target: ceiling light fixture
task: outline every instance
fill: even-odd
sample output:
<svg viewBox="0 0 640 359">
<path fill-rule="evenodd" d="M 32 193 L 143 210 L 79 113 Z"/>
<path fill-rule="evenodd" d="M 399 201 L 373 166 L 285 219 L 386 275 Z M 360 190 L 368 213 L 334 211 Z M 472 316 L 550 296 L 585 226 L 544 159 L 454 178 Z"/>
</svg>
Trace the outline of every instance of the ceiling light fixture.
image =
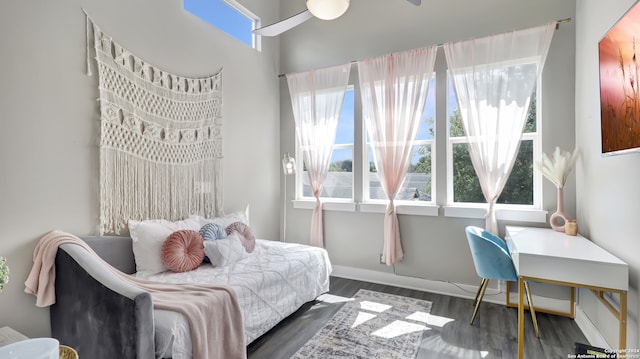
<svg viewBox="0 0 640 359">
<path fill-rule="evenodd" d="M 309 11 L 316 17 L 323 20 L 332 20 L 337 18 L 344 14 L 348 8 L 351 0 L 306 0 L 306 4 Z"/>
</svg>

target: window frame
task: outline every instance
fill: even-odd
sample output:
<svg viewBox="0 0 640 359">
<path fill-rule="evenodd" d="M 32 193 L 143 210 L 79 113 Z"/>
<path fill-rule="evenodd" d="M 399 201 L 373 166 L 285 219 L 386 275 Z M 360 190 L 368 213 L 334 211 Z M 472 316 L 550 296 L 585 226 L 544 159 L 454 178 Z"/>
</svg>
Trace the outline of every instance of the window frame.
<svg viewBox="0 0 640 359">
<path fill-rule="evenodd" d="M 357 100 L 355 87 L 350 81 L 345 91 L 353 91 L 354 103 L 353 123 L 354 131 L 354 137 L 351 143 L 342 143 L 336 144 L 334 139 L 334 143 L 332 146 L 332 155 L 334 150 L 350 149 L 352 154 L 352 165 L 351 198 L 320 197 L 321 201 L 325 203 L 354 204 L 356 195 L 355 181 L 356 163 L 355 144 L 356 130 L 356 109 L 355 109 Z M 295 188 L 295 202 L 313 202 L 315 205 L 315 197 L 304 196 L 304 180 L 305 172 L 303 171 L 304 167 L 303 150 L 298 140 L 297 135 L 294 134 L 295 138 L 295 151 L 297 160 L 296 163 Z M 308 208 L 303 204 L 299 204 L 304 207 L 296 207 L 299 208 Z M 336 208 L 335 206 L 329 205 L 329 208 Z M 336 206 L 340 208 L 343 206 Z"/>
<path fill-rule="evenodd" d="M 437 104 L 437 80 L 435 69 L 430 77 L 429 92 L 428 96 L 434 95 L 433 132 L 433 138 L 421 140 L 417 139 L 413 141 L 414 151 L 416 146 L 429 145 L 431 150 L 431 189 L 430 187 L 431 201 L 394 200 L 394 203 L 398 206 L 431 207 L 435 206 L 436 202 L 436 146 L 438 134 L 436 128 L 438 107 Z M 367 139 L 368 138 L 365 121 L 361 117 L 362 144 L 363 142 L 362 155 L 362 204 L 373 212 L 380 212 L 379 206 L 384 204 L 385 208 L 382 211 L 386 210 L 387 199 L 371 199 L 370 182 L 369 159 L 371 155 L 371 148 Z M 404 212 L 425 212 L 418 210 L 407 210 Z M 357 104 L 362 108 L 362 102 Z"/>
<path fill-rule="evenodd" d="M 413 145 L 427 144 L 431 145 L 431 201 L 395 201 L 396 213 L 405 215 L 436 216 L 481 219 L 486 217 L 487 203 L 470 203 L 452 202 L 453 194 L 453 175 L 452 150 L 448 127 L 448 102 L 449 98 L 448 83 L 448 69 L 437 66 L 434 70 L 434 85 L 429 91 L 434 91 L 435 101 L 433 130 L 435 135 L 429 140 L 417 140 Z M 367 135 L 363 118 L 359 84 L 356 74 L 349 82 L 349 88 L 354 90 L 354 139 L 352 148 L 353 158 L 353 199 L 321 198 L 324 210 L 369 213 L 385 213 L 387 200 L 368 199 L 369 193 L 369 154 L 370 148 L 367 144 Z M 540 161 L 542 153 L 542 72 L 538 77 L 536 87 L 536 132 L 523 133 L 522 140 L 533 140 L 533 205 L 497 204 L 495 208 L 497 220 L 546 223 L 547 212 L 542 207 L 542 176 L 535 163 Z M 314 209 L 316 198 L 302 197 L 302 169 L 303 163 L 302 154 L 297 138 L 294 133 L 297 164 L 294 209 Z M 442 60 L 443 52 L 439 51 L 436 63 Z M 446 77 L 441 83 L 441 76 Z"/>
<path fill-rule="evenodd" d="M 261 52 L 261 46 L 262 42 L 261 40 L 261 36 L 255 34 L 253 31 L 261 27 L 261 19 L 247 8 L 241 4 L 236 0 L 221 0 L 224 2 L 237 11 L 237 12 L 246 17 L 252 22 L 251 34 L 252 42 L 252 48 L 260 52 Z"/>
<path fill-rule="evenodd" d="M 533 141 L 533 204 L 508 204 L 496 203 L 494 207 L 496 212 L 496 218 L 500 220 L 509 220 L 541 223 L 546 222 L 546 211 L 543 210 L 542 175 L 535 164 L 540 161 L 542 152 L 542 123 L 541 119 L 542 113 L 541 95 L 542 83 L 542 72 L 537 79 L 535 88 L 536 104 L 536 132 L 523 132 L 520 142 L 525 141 Z M 444 207 L 444 214 L 448 217 L 473 218 L 482 218 L 486 216 L 487 202 L 454 202 L 453 144 L 464 144 L 468 142 L 464 136 L 451 137 L 449 129 L 449 111 L 448 106 L 446 112 L 446 132 L 445 136 L 446 146 L 446 167 L 447 171 L 446 178 L 446 203 Z M 447 106 L 449 102 L 449 93 L 450 75 L 447 68 L 446 75 L 447 91 L 446 89 Z"/>
</svg>

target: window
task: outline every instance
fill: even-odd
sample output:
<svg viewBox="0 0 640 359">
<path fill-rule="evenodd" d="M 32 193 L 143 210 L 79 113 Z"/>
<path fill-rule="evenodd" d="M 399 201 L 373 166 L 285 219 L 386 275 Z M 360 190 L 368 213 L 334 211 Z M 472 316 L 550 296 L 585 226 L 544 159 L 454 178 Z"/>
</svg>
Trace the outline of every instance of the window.
<svg viewBox="0 0 640 359">
<path fill-rule="evenodd" d="M 449 170 L 448 183 L 449 203 L 486 203 L 467 148 L 467 142 L 463 128 L 452 79 L 448 76 L 447 105 L 448 145 L 448 166 Z M 507 205 L 524 205 L 533 206 L 539 202 L 534 194 L 534 157 L 534 149 L 538 146 L 536 102 L 536 95 L 534 90 L 525 125 L 518 154 L 509 178 L 497 203 Z"/>
<path fill-rule="evenodd" d="M 205 21 L 248 45 L 260 51 L 257 36 L 251 32 L 258 26 L 259 19 L 247 9 L 235 0 L 184 0 L 183 5 L 184 9 Z"/>
<path fill-rule="evenodd" d="M 353 163 L 354 157 L 353 153 L 354 143 L 354 90 L 352 85 L 345 92 L 343 105 L 337 127 L 336 136 L 333 148 L 329 171 L 323 187 L 321 197 L 335 199 L 353 199 Z M 301 158 L 302 168 L 302 197 L 307 199 L 314 198 L 306 169 Z"/>
<path fill-rule="evenodd" d="M 419 201 L 432 202 L 432 170 L 435 157 L 432 154 L 434 148 L 435 128 L 434 130 L 435 118 L 435 95 L 436 91 L 435 76 L 430 79 L 429 90 L 422 117 L 414 145 L 413 154 L 406 178 L 400 191 L 396 197 L 396 201 Z M 367 176 L 365 190 L 365 198 L 372 200 L 386 200 L 386 196 L 381 186 L 374 160 L 373 155 L 370 150 L 370 141 L 367 134 L 366 148 L 365 151 L 368 155 Z"/>
<path fill-rule="evenodd" d="M 414 154 L 402 189 L 396 200 L 399 214 L 438 215 L 438 204 L 445 207 L 444 216 L 482 218 L 486 212 L 486 203 L 469 156 L 453 84 L 444 65 L 437 67 L 429 85 L 429 91 L 414 148 Z M 369 139 L 361 115 L 362 111 L 357 78 L 345 94 L 345 100 L 338 127 L 329 174 L 321 196 L 326 203 L 336 202 L 334 207 L 324 207 L 339 210 L 355 210 L 357 202 L 360 212 L 383 212 L 385 200 L 369 145 Z M 541 210 L 541 174 L 534 169 L 534 163 L 540 159 L 541 151 L 537 106 L 539 83 L 532 98 L 518 154 L 512 172 L 498 201 L 498 218 L 537 222 L 546 221 L 545 215 Z M 299 189 L 297 208 L 313 208 L 308 202 L 313 198 L 306 173 L 303 169 L 303 160 L 299 156 Z M 441 182 L 436 183 L 436 168 L 447 169 Z M 438 142 L 442 144 L 442 151 L 436 152 Z M 442 198 L 437 198 L 436 193 L 443 193 Z M 350 202 L 352 206 L 348 207 L 343 202 Z M 435 128 L 443 128 L 439 133 Z M 445 56 L 441 51 L 438 56 Z"/>
</svg>

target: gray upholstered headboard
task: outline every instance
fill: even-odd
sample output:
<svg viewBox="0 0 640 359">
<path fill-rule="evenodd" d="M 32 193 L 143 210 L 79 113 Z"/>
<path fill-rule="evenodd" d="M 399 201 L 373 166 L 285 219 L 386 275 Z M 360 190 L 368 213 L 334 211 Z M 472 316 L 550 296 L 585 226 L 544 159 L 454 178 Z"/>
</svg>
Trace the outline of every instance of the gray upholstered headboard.
<svg viewBox="0 0 640 359">
<path fill-rule="evenodd" d="M 122 272 L 130 274 L 135 273 L 136 269 L 132 245 L 132 241 L 131 237 L 103 236 L 84 236 L 86 237 L 81 237 L 100 257 Z"/>
</svg>

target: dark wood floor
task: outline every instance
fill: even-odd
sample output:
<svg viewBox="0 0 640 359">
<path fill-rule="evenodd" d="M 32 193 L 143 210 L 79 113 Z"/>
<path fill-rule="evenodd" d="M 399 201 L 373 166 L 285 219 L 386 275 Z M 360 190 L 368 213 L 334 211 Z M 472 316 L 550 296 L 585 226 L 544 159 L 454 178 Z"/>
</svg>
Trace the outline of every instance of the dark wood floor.
<svg viewBox="0 0 640 359">
<path fill-rule="evenodd" d="M 454 319 L 441 328 L 437 327 L 424 332 L 418 358 L 435 358 L 442 359 L 465 358 L 502 358 L 509 359 L 517 357 L 517 310 L 501 305 L 483 302 L 473 326 L 468 323 L 473 310 L 472 300 L 455 297 L 340 278 L 331 276 L 330 294 L 351 297 L 361 288 L 432 301 L 431 314 Z M 330 304 L 322 302 L 312 302 L 305 305 L 270 331 L 247 347 L 248 359 L 268 359 L 289 358 L 327 322 L 340 308 L 343 304 Z M 535 338 L 530 317 L 527 311 L 525 325 L 525 358 L 566 358 L 573 353 L 575 342 L 587 343 L 586 339 L 573 320 L 558 316 L 538 312 L 540 339 Z"/>
</svg>

